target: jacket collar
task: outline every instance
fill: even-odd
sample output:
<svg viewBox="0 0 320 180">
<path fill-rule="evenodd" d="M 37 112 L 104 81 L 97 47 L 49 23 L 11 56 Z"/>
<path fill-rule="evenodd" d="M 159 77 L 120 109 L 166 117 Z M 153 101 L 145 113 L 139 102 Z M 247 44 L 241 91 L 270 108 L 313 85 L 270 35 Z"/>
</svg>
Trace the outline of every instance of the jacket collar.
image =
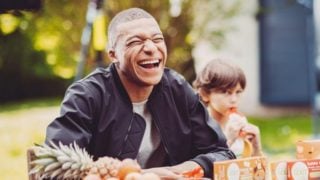
<svg viewBox="0 0 320 180">
<path fill-rule="evenodd" d="M 111 63 L 110 67 L 110 71 L 113 77 L 115 85 L 116 85 L 116 88 L 119 92 L 125 101 L 131 105 L 132 104 L 129 96 L 121 81 L 116 69 L 116 65 L 115 63 Z"/>
</svg>

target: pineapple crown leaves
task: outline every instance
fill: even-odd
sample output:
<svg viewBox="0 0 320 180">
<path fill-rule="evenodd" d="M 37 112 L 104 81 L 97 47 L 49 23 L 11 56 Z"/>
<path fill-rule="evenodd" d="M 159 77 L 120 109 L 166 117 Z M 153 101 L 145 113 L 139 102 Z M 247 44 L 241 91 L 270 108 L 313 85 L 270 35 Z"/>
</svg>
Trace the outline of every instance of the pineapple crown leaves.
<svg viewBox="0 0 320 180">
<path fill-rule="evenodd" d="M 34 152 L 35 157 L 31 164 L 33 167 L 29 173 L 30 174 L 36 174 L 40 176 L 40 178 L 56 178 L 60 179 L 61 178 L 65 179 L 70 178 L 80 178 L 86 175 L 87 171 L 91 167 L 93 163 L 93 158 L 85 150 L 80 148 L 75 142 L 68 145 L 63 145 L 60 141 L 58 146 L 52 142 L 50 142 L 50 146 L 46 144 L 41 145 L 37 145 L 32 148 Z"/>
</svg>

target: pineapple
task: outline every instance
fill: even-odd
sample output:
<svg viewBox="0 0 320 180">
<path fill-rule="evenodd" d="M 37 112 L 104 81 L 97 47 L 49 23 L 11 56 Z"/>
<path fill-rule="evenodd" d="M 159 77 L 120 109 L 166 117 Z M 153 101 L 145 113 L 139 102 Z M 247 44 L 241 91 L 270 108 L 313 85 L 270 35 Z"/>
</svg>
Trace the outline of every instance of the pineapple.
<svg viewBox="0 0 320 180">
<path fill-rule="evenodd" d="M 141 169 L 139 165 L 136 160 L 129 159 L 125 159 L 121 161 L 115 158 L 105 156 L 100 158 L 96 161 L 93 164 L 93 165 L 90 170 L 87 177 L 93 175 L 99 175 L 101 179 L 106 180 L 124 180 L 127 175 L 134 172 L 136 173 L 140 173 Z"/>
<path fill-rule="evenodd" d="M 46 178 L 53 179 L 51 178 L 64 179 L 80 179 L 86 175 L 90 170 L 93 164 L 93 160 L 91 156 L 84 150 L 79 148 L 79 146 L 75 143 L 69 145 L 69 146 L 59 143 L 59 147 L 50 141 L 51 147 L 45 144 L 36 146 L 33 147 L 34 153 L 36 158 L 31 163 L 33 167 L 29 173 L 31 174 L 35 174 L 41 179 Z"/>
<path fill-rule="evenodd" d="M 33 167 L 29 173 L 34 174 L 40 179 L 48 178 L 49 179 L 57 178 L 58 179 L 99 179 L 103 180 L 108 179 L 112 179 L 123 180 L 127 174 L 134 172 L 139 174 L 141 170 L 139 165 L 136 160 L 128 159 L 121 161 L 115 158 L 105 156 L 100 158 L 96 161 L 93 161 L 93 158 L 85 150 L 80 148 L 76 143 L 70 144 L 69 146 L 61 144 L 61 142 L 57 145 L 50 141 L 50 146 L 45 144 L 43 145 L 34 146 L 33 149 L 35 155 L 35 159 L 31 163 L 32 167 Z"/>
<path fill-rule="evenodd" d="M 102 179 L 107 179 L 113 177 L 117 177 L 119 168 L 121 167 L 121 161 L 115 158 L 105 156 L 100 158 L 96 161 L 93 164 L 89 172 L 89 174 L 99 174 Z"/>
</svg>

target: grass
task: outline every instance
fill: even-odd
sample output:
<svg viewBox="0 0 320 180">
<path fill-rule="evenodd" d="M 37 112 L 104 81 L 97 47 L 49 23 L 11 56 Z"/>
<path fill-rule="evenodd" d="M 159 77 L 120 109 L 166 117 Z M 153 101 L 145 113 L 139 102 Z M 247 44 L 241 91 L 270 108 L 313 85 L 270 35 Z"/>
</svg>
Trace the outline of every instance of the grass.
<svg viewBox="0 0 320 180">
<path fill-rule="evenodd" d="M 45 134 L 45 129 L 49 122 L 57 115 L 59 110 L 58 106 L 59 104 L 57 100 L 46 100 L 44 101 L 27 101 L 16 104 L 0 105 L 0 140 L 1 144 L 0 153 L 0 167 L 1 171 L 0 175 L 0 179 L 3 180 L 27 179 L 27 163 L 26 154 L 27 148 L 32 146 L 35 143 L 43 143 Z"/>
<path fill-rule="evenodd" d="M 12 111 L 23 110 L 31 108 L 39 108 L 43 107 L 56 106 L 60 104 L 61 100 L 61 98 L 49 98 L 47 99 L 39 99 L 27 100 L 20 102 L 9 102 L 11 103 L 0 104 L 0 113 L 4 112 L 7 113 Z"/>
<path fill-rule="evenodd" d="M 1 144 L 0 153 L 0 168 L 2 172 L 0 174 L 0 179 L 3 180 L 27 179 L 27 170 L 26 149 L 36 143 L 42 143 L 44 140 L 46 126 L 58 115 L 60 99 L 45 99 L 47 100 L 26 101 L 18 103 L 12 103 L 4 105 L 0 105 L 0 140 Z M 295 141 L 302 139 L 309 139 L 311 136 L 311 126 L 312 122 L 310 116 L 286 116 L 288 117 L 270 118 L 248 117 L 249 121 L 259 126 L 260 127 L 263 150 L 270 160 L 279 160 L 283 159 L 294 158 L 295 146 Z"/>
<path fill-rule="evenodd" d="M 267 118 L 249 117 L 249 121 L 256 125 L 260 128 L 261 138 L 263 150 L 268 156 L 272 160 L 289 159 L 287 158 L 295 159 L 295 145 L 297 141 L 307 139 L 312 139 L 312 120 L 311 116 L 284 116 L 286 117 Z"/>
</svg>

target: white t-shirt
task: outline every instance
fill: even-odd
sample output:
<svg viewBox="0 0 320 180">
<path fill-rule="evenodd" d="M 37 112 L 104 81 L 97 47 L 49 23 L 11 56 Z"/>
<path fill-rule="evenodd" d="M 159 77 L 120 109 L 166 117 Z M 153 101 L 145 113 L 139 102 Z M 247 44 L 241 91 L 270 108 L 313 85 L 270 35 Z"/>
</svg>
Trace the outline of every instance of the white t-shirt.
<svg viewBox="0 0 320 180">
<path fill-rule="evenodd" d="M 152 121 L 152 117 L 149 111 L 146 106 L 147 100 L 144 101 L 136 103 L 132 103 L 133 105 L 133 111 L 141 116 L 145 121 L 146 125 L 144 134 L 139 150 L 137 157 L 137 160 L 139 164 L 142 168 L 144 168 L 152 153 L 159 147 L 160 143 L 160 138 L 159 133 L 155 126 L 154 126 Z"/>
</svg>

